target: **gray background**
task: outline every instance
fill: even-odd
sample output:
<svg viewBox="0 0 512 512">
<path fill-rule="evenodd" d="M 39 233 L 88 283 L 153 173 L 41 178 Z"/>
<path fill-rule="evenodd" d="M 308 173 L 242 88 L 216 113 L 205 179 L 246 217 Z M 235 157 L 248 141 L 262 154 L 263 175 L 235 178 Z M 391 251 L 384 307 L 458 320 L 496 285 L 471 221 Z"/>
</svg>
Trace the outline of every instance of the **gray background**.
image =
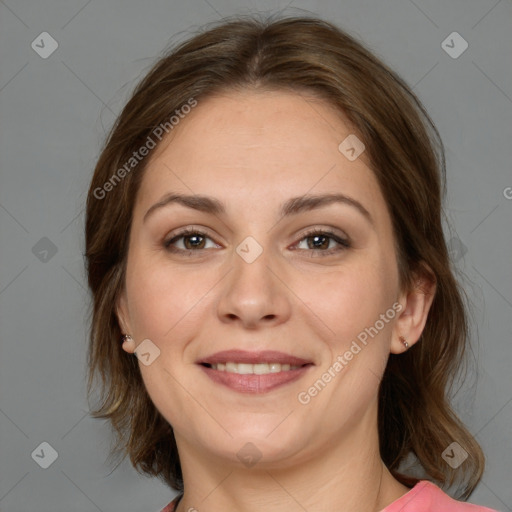
<svg viewBox="0 0 512 512">
<path fill-rule="evenodd" d="M 473 351 L 479 366 L 457 396 L 457 409 L 487 453 L 487 471 L 470 501 L 503 510 L 512 511 L 512 346 L 511 342 L 512 286 L 510 229 L 512 208 L 511 137 L 512 105 L 512 3 L 508 0 L 416 0 L 278 1 L 190 0 L 186 2 L 98 0 L 0 0 L 0 53 L 1 177 L 0 200 L 1 254 L 0 277 L 0 337 L 2 345 L 0 364 L 0 508 L 1 512 L 128 511 L 158 511 L 174 494 L 157 480 L 139 476 L 126 460 L 116 468 L 105 463 L 110 440 L 107 423 L 89 417 L 85 389 L 88 296 L 83 265 L 84 202 L 89 181 L 103 138 L 138 80 L 168 44 L 183 40 L 202 24 L 235 13 L 283 11 L 287 14 L 317 13 L 359 37 L 413 86 L 435 121 L 446 144 L 448 169 L 448 215 L 456 233 L 449 234 L 454 263 L 465 276 L 464 285 L 473 303 L 478 337 L 473 335 Z M 469 43 L 468 50 L 454 59 L 440 45 L 455 30 Z M 46 441 L 58 452 L 58 458 L 45 470 L 31 456 Z M 45 60 L 30 46 L 33 41 L 49 50 L 49 39 L 41 43 L 40 33 L 47 32 L 58 42 L 58 49 Z M 460 42 L 447 43 L 459 50 Z"/>
</svg>

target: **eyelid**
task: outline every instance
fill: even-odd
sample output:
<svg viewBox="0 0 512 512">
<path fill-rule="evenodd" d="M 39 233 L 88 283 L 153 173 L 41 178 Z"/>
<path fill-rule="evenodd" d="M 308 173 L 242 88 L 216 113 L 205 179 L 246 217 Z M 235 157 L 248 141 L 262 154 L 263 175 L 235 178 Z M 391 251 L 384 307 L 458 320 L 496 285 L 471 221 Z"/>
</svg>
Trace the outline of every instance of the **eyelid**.
<svg viewBox="0 0 512 512">
<path fill-rule="evenodd" d="M 338 228 L 334 228 L 330 226 L 314 226 L 309 228 L 305 231 L 294 235 L 296 241 L 292 247 L 299 245 L 304 240 L 315 235 L 324 236 L 334 241 L 338 246 L 334 248 L 324 250 L 306 249 L 300 249 L 292 248 L 291 250 L 304 252 L 326 257 L 334 254 L 338 254 L 352 247 L 352 242 L 349 236 Z M 162 243 L 167 251 L 177 254 L 182 254 L 186 253 L 190 256 L 193 253 L 197 253 L 196 256 L 200 256 L 207 248 L 193 249 L 180 249 L 173 247 L 172 243 L 189 235 L 195 234 L 208 239 L 217 245 L 216 237 L 212 236 L 207 228 L 192 225 L 177 230 L 166 236 Z"/>
<path fill-rule="evenodd" d="M 338 228 L 327 226 L 314 226 L 309 228 L 304 232 L 300 234 L 296 235 L 301 237 L 299 241 L 309 236 L 317 234 L 321 234 L 330 235 L 338 238 L 349 243 L 351 242 L 350 237 L 343 231 Z"/>
<path fill-rule="evenodd" d="M 200 226 L 192 225 L 183 228 L 179 228 L 173 231 L 164 237 L 163 243 L 166 248 L 168 248 L 170 243 L 175 239 L 178 239 L 185 236 L 195 234 L 208 238 L 215 242 L 218 246 L 218 242 L 216 242 L 216 238 L 211 234 L 207 228 Z"/>
<path fill-rule="evenodd" d="M 337 247 L 325 250 L 301 249 L 291 249 L 294 250 L 309 252 L 313 255 L 314 254 L 326 257 L 332 255 L 338 254 L 352 247 L 352 241 L 345 233 L 341 234 L 337 228 L 317 226 L 309 229 L 301 234 L 299 240 L 293 245 L 295 246 L 299 245 L 304 240 L 315 235 L 324 236 L 334 241 L 339 246 Z"/>
</svg>

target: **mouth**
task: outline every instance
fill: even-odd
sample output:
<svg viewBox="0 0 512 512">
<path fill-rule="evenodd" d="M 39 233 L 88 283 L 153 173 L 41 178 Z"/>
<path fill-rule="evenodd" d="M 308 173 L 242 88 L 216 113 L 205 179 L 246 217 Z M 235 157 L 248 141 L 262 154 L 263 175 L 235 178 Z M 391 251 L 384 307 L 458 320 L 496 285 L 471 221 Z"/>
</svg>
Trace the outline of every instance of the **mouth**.
<svg viewBox="0 0 512 512">
<path fill-rule="evenodd" d="M 226 362 L 227 363 L 210 364 L 204 364 L 205 367 L 208 367 L 214 370 L 228 372 L 226 373 L 247 374 L 264 375 L 272 373 L 277 373 L 285 371 L 295 370 L 302 367 L 302 366 L 286 364 L 274 363 L 269 362 L 252 364 L 248 363 Z"/>
<path fill-rule="evenodd" d="M 315 364 L 311 361 L 284 353 L 275 351 L 249 352 L 237 350 L 230 350 L 217 353 L 197 362 L 209 378 L 216 383 L 228 387 L 233 390 L 244 393 L 263 393 L 292 382 L 304 375 Z"/>
</svg>

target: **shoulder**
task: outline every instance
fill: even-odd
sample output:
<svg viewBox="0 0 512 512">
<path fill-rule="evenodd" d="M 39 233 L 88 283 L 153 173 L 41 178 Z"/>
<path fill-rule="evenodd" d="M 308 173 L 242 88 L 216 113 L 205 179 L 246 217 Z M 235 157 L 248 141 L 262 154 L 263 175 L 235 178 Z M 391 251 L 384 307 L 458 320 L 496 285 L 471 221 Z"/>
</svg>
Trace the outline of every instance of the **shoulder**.
<svg viewBox="0 0 512 512">
<path fill-rule="evenodd" d="M 421 480 L 408 492 L 385 508 L 381 512 L 477 512 L 498 512 L 496 510 L 481 506 L 458 501 L 452 498 L 433 483 L 425 480 Z M 177 496 L 174 500 L 165 507 L 161 512 L 174 512 L 176 506 L 181 496 Z"/>
<path fill-rule="evenodd" d="M 497 512 L 495 510 L 481 506 L 458 501 L 452 498 L 433 483 L 425 480 L 421 480 L 408 492 L 385 508 L 381 512 L 469 512 Z"/>
<path fill-rule="evenodd" d="M 171 502 L 165 507 L 160 511 L 162 512 L 174 512 L 177 505 L 181 497 L 181 495 L 179 495 Z"/>
</svg>

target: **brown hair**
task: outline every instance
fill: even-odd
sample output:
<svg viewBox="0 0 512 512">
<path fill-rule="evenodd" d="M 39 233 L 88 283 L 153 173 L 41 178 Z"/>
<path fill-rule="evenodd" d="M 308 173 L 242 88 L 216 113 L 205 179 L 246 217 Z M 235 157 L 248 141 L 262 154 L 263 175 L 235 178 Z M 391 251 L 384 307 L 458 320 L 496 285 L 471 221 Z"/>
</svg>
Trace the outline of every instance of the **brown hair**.
<svg viewBox="0 0 512 512">
<path fill-rule="evenodd" d="M 137 470 L 159 477 L 177 490 L 183 490 L 182 472 L 172 428 L 158 411 L 145 390 L 136 358 L 123 352 L 120 341 L 121 333 L 116 314 L 116 304 L 124 284 L 128 244 L 134 202 L 149 155 L 113 183 L 112 178 L 157 128 L 192 98 L 199 102 L 215 92 L 250 88 L 312 92 L 328 102 L 349 120 L 366 146 L 366 152 L 389 209 L 394 229 L 401 289 L 411 290 L 418 275 L 429 275 L 436 283 L 436 292 L 421 340 L 403 355 L 390 355 L 379 392 L 379 430 L 381 458 L 399 481 L 411 485 L 415 480 L 399 472 L 399 467 L 409 455 L 415 456 L 427 476 L 440 484 L 462 482 L 461 496 L 467 498 L 483 474 L 484 458 L 481 449 L 449 405 L 449 391 L 462 362 L 468 335 L 468 327 L 463 293 L 453 275 L 442 227 L 442 204 L 445 182 L 444 150 L 438 132 L 419 100 L 398 76 L 356 40 L 328 22 L 312 18 L 259 19 L 255 17 L 238 17 L 208 28 L 160 59 L 136 88 L 111 131 L 97 163 L 87 199 L 86 226 L 86 250 L 88 281 L 93 297 L 92 324 L 89 349 L 89 396 L 96 376 L 101 376 L 101 405 L 92 415 L 110 419 L 118 440 L 112 453 L 125 452 Z M 457 470 L 450 468 L 441 454 L 455 440 L 470 456 Z M 109 180 L 112 185 L 107 193 L 98 194 Z"/>
</svg>

